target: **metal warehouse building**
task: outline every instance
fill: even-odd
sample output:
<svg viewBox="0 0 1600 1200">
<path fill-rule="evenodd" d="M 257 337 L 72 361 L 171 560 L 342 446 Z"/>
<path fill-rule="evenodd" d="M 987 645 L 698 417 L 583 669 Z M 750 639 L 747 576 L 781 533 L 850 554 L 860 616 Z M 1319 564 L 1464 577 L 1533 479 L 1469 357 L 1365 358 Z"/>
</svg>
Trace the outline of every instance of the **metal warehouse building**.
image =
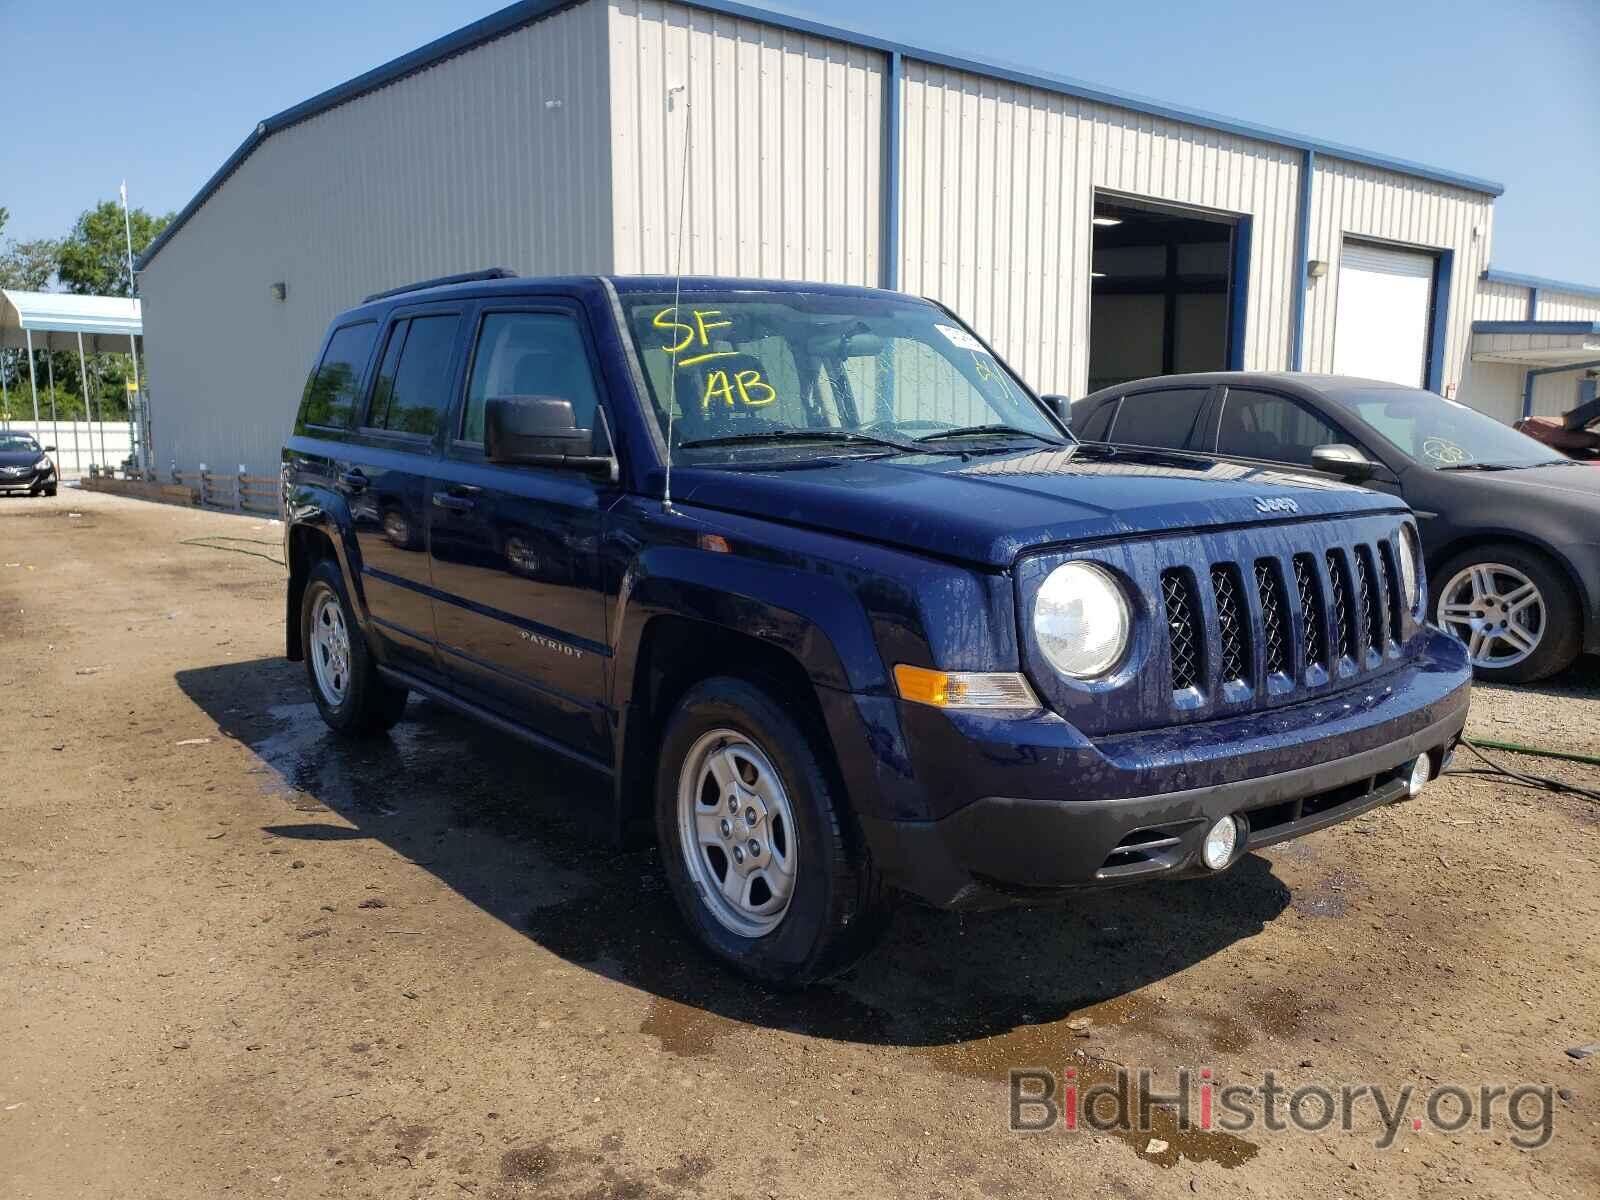
<svg viewBox="0 0 1600 1200">
<path fill-rule="evenodd" d="M 646 0 L 527 0 L 262 122 L 141 260 L 156 466 L 272 469 L 328 319 L 374 290 L 493 265 L 531 274 L 672 270 L 685 143 L 688 138 L 685 271 L 877 285 L 933 296 L 955 307 L 1039 389 L 1076 396 L 1109 382 L 1156 373 L 1227 368 L 1341 371 L 1423 384 L 1505 418 L 1571 407 L 1583 364 L 1600 358 L 1600 292 L 1488 271 L 1497 184 L 1024 71 L 979 63 L 724 0 L 680 4 Z"/>
</svg>

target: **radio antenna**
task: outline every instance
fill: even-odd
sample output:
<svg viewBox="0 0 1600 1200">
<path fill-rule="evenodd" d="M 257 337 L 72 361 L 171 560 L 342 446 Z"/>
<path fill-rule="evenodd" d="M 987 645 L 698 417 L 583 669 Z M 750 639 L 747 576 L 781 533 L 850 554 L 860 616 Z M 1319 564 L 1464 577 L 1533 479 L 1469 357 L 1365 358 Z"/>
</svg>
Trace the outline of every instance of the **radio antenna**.
<svg viewBox="0 0 1600 1200">
<path fill-rule="evenodd" d="M 688 183 L 688 171 L 692 123 L 689 116 L 689 101 L 686 85 L 680 84 L 667 89 L 666 102 L 668 113 L 674 110 L 678 93 L 683 93 L 684 127 L 680 196 L 674 269 L 675 281 L 674 290 L 673 321 L 677 322 L 681 297 L 683 251 Z M 672 432 L 676 407 L 677 363 L 673 352 L 669 350 L 669 402 L 666 435 L 667 460 L 663 494 L 663 510 L 670 513 L 672 509 L 671 494 L 671 478 L 673 454 Z"/>
</svg>

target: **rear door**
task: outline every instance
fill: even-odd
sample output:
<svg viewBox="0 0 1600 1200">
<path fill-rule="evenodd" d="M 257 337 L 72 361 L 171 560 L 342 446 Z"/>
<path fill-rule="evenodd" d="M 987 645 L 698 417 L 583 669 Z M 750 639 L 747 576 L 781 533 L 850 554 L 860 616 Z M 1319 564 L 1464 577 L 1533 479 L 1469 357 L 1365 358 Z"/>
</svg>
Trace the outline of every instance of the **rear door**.
<svg viewBox="0 0 1600 1200">
<path fill-rule="evenodd" d="M 425 509 L 429 473 L 442 447 L 444 419 L 449 410 L 458 364 L 462 310 L 460 304 L 404 307 L 392 311 L 383 329 L 377 366 L 366 394 L 339 487 L 347 494 L 361 561 L 361 577 L 370 615 L 389 657 L 399 665 L 435 668 L 435 639 Z"/>
<path fill-rule="evenodd" d="M 603 513 L 620 493 L 615 485 L 566 469 L 492 464 L 484 456 L 483 439 L 485 403 L 495 396 L 552 396 L 571 400 L 578 426 L 593 428 L 604 399 L 592 340 L 579 305 L 553 296 L 484 304 L 475 315 L 465 392 L 448 444 L 431 483 L 428 513 L 436 617 L 443 667 L 457 689 L 518 723 L 592 759 L 609 763 L 611 742 L 602 706 L 608 650 L 599 551 Z"/>
<path fill-rule="evenodd" d="M 1208 402 L 1215 388 L 1189 385 L 1141 391 L 1124 396 L 1104 434 L 1105 440 L 1124 445 L 1181 451 L 1210 451 L 1203 433 L 1207 425 Z"/>
</svg>

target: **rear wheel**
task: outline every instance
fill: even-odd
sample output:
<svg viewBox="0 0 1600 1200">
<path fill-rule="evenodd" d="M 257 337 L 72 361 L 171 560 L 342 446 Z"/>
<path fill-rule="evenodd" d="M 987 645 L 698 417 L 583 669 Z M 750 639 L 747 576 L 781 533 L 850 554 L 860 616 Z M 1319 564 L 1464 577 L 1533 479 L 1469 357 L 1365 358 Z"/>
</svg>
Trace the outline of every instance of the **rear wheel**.
<svg viewBox="0 0 1600 1200">
<path fill-rule="evenodd" d="M 696 684 L 677 705 L 664 734 L 658 771 L 656 815 L 665 873 L 687 925 L 706 949 L 743 975 L 776 986 L 800 986 L 841 970 L 871 947 L 888 910 L 881 880 L 849 825 L 843 798 L 826 769 L 816 735 L 794 721 L 765 689 L 743 679 L 715 678 Z"/>
<path fill-rule="evenodd" d="M 316 564 L 309 575 L 302 605 L 302 643 L 312 695 L 325 722 L 338 733 L 356 737 L 373 735 L 391 729 L 403 715 L 408 692 L 384 682 L 356 623 L 337 564 L 325 559 Z"/>
<path fill-rule="evenodd" d="M 1580 652 L 1583 630 L 1578 600 L 1563 572 L 1544 556 L 1509 542 L 1478 546 L 1453 556 L 1435 575 L 1444 582 L 1434 596 L 1434 618 L 1439 625 L 1466 643 L 1477 678 L 1486 682 L 1522 683 L 1542 679 L 1567 667 Z"/>
</svg>

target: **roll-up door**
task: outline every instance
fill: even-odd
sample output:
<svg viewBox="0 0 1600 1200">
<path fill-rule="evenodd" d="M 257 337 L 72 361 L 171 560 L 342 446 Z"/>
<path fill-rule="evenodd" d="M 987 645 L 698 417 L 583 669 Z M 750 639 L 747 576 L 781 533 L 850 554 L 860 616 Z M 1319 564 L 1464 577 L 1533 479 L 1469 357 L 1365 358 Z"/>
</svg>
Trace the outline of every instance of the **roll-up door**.
<svg viewBox="0 0 1600 1200">
<path fill-rule="evenodd" d="M 1348 241 L 1343 244 L 1338 279 L 1334 366 L 1335 374 L 1377 379 L 1410 386 L 1425 387 L 1436 259 L 1429 254 Z"/>
</svg>

